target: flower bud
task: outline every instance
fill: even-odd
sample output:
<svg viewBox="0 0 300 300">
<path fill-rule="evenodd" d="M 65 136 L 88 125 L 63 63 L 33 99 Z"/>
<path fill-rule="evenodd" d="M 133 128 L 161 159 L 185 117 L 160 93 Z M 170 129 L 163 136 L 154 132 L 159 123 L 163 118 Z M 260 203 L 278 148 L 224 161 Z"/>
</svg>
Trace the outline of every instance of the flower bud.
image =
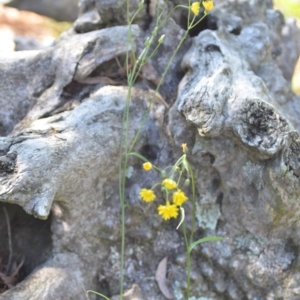
<svg viewBox="0 0 300 300">
<path fill-rule="evenodd" d="M 187 187 L 190 185 L 190 180 L 191 179 L 187 178 L 184 183 L 184 186 Z"/>
<path fill-rule="evenodd" d="M 184 153 L 187 153 L 188 149 L 186 142 L 185 144 L 184 142 L 181 146 Z"/>
<path fill-rule="evenodd" d="M 158 43 L 160 43 L 160 44 L 164 42 L 165 36 L 164 34 L 159 38 Z"/>
<path fill-rule="evenodd" d="M 152 33 L 152 36 L 156 36 L 158 31 L 158 27 L 155 27 Z"/>
<path fill-rule="evenodd" d="M 142 9 L 144 4 L 144 0 L 141 0 L 141 1 L 138 6 L 138 9 Z"/>
<path fill-rule="evenodd" d="M 166 174 L 167 173 L 163 170 L 162 172 L 161 170 L 161 176 L 163 179 L 167 177 Z"/>
<path fill-rule="evenodd" d="M 144 45 L 145 47 L 150 46 L 150 37 L 147 37 L 146 41 L 145 39 Z"/>
<path fill-rule="evenodd" d="M 161 188 L 161 192 L 164 193 L 168 192 L 168 189 L 166 187 L 162 186 Z"/>
</svg>

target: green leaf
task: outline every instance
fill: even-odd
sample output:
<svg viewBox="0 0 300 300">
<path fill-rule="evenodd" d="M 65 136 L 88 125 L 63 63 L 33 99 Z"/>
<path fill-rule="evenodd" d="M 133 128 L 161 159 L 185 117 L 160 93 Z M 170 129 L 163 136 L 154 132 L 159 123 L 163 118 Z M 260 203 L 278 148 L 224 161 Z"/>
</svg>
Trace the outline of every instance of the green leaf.
<svg viewBox="0 0 300 300">
<path fill-rule="evenodd" d="M 205 237 L 198 240 L 192 243 L 189 247 L 189 252 L 191 252 L 196 245 L 197 247 L 197 245 L 205 242 L 209 242 L 220 241 L 224 240 L 226 238 L 215 236 L 207 236 L 209 237 Z"/>
<path fill-rule="evenodd" d="M 143 156 L 138 153 L 134 152 L 130 152 L 132 153 L 128 153 L 127 156 L 133 156 L 137 157 L 146 162 L 150 161 Z"/>
<path fill-rule="evenodd" d="M 108 300 L 110 300 L 110 298 L 109 298 L 104 295 L 100 293 L 94 292 L 96 291 L 89 290 L 88 289 L 87 294 L 90 292 L 100 296 L 105 299 Z"/>
<path fill-rule="evenodd" d="M 180 227 L 183 222 L 185 218 L 185 213 L 184 208 L 180 207 L 181 217 L 181 219 L 177 227 L 176 226 L 176 230 Z"/>
</svg>

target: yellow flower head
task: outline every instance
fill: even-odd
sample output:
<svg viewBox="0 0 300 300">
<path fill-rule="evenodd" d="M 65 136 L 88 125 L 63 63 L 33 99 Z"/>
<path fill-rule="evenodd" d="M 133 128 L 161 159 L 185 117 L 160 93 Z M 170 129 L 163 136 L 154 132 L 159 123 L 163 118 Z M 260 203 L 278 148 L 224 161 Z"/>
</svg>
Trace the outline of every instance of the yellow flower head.
<svg viewBox="0 0 300 300">
<path fill-rule="evenodd" d="M 176 188 L 177 187 L 177 183 L 172 179 L 169 178 L 165 179 L 162 181 L 162 185 L 168 189 L 171 190 Z"/>
<path fill-rule="evenodd" d="M 207 13 L 213 9 L 214 8 L 214 4 L 213 0 L 203 0 L 202 3 L 203 6 L 205 10 L 205 13 Z"/>
<path fill-rule="evenodd" d="M 192 4 L 190 8 L 194 15 L 197 16 L 199 14 L 200 10 L 200 4 L 199 2 L 196 2 L 192 3 Z"/>
<path fill-rule="evenodd" d="M 178 206 L 182 206 L 182 204 L 188 200 L 188 198 L 182 190 L 178 189 L 177 191 L 173 193 L 173 203 Z"/>
<path fill-rule="evenodd" d="M 188 149 L 187 146 L 186 142 L 185 144 L 184 142 L 181 146 L 184 153 L 186 153 Z"/>
<path fill-rule="evenodd" d="M 178 207 L 174 204 L 170 204 L 168 200 L 166 203 L 166 205 L 160 205 L 158 208 L 158 214 L 165 220 L 169 220 L 171 218 L 177 218 L 178 214 Z"/>
<path fill-rule="evenodd" d="M 151 170 L 153 166 L 152 165 L 150 162 L 147 162 L 143 164 L 143 169 L 147 171 Z"/>
<path fill-rule="evenodd" d="M 151 189 L 141 189 L 140 194 L 139 194 L 142 200 L 146 202 L 151 202 L 155 200 L 156 199 L 156 195 L 155 194 Z"/>
</svg>

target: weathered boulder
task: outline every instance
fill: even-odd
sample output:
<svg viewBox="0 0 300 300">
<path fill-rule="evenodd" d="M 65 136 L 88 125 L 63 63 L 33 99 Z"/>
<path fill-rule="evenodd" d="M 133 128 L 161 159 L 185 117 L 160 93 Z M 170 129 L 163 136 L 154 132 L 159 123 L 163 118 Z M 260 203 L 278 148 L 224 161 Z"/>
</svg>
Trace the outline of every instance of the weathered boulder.
<svg viewBox="0 0 300 300">
<path fill-rule="evenodd" d="M 286 25 L 280 13 L 273 10 L 270 1 L 241 1 L 216 1 L 216 9 L 206 18 L 206 28 L 199 27 L 197 36 L 187 40 L 182 51 L 178 53 L 146 120 L 134 150 L 162 168 L 172 164 L 181 154 L 180 145 L 186 142 L 189 148 L 188 156 L 194 170 L 196 181 L 196 225 L 195 238 L 210 235 L 218 235 L 226 238 L 223 242 L 207 243 L 197 247 L 192 251 L 191 299 L 299 299 L 299 293 L 299 199 L 300 99 L 291 93 L 290 84 L 291 72 L 300 49 L 294 38 L 300 35 L 294 23 Z M 74 26 L 75 30 L 62 37 L 50 49 L 12 55 L 0 61 L 4 74 L 1 80 L 2 136 L 0 142 L 0 201 L 19 204 L 28 213 L 42 219 L 52 216 L 51 225 L 53 248 L 47 261 L 38 267 L 19 285 L 0 296 L 3 300 L 32 299 L 86 299 L 85 290 L 94 289 L 116 299 L 119 289 L 120 261 L 120 210 L 118 186 L 118 165 L 123 112 L 128 89 L 115 59 L 118 55 L 121 61 L 127 48 L 126 38 L 128 27 L 115 27 L 102 29 L 100 22 L 80 19 Z M 157 214 L 156 206 L 140 202 L 139 193 L 141 188 L 151 186 L 161 178 L 156 172 L 143 173 L 140 160 L 132 157 L 127 171 L 126 194 L 126 234 L 124 287 L 128 290 L 125 299 L 165 299 L 154 280 L 158 263 L 167 255 L 170 276 L 167 286 L 176 299 L 183 299 L 186 286 L 186 257 L 183 237 L 180 230 L 176 231 L 178 221 L 164 222 Z M 130 107 L 129 142 L 133 139 L 153 94 L 153 88 L 167 63 L 184 31 L 174 20 L 170 20 L 158 33 L 166 35 L 165 43 L 150 63 L 149 70 L 156 76 L 141 76 L 133 89 Z M 83 12 L 93 13 L 108 19 L 103 24 L 111 26 L 125 22 L 125 12 L 114 19 L 114 14 L 105 13 L 110 7 L 106 1 L 86 1 L 81 2 Z M 151 21 L 146 28 L 134 29 L 134 42 L 138 53 L 154 25 Z M 186 207 L 186 221 L 190 220 L 192 206 L 189 200 Z M 178 23 L 186 17 L 186 11 L 175 17 Z M 291 51 L 291 57 L 283 64 L 286 51 Z M 161 101 L 162 97 L 171 107 L 168 111 Z M 134 10 L 139 2 L 133 2 Z M 84 34 L 74 33 L 91 31 Z"/>
<path fill-rule="evenodd" d="M 127 17 L 126 8 L 126 0 L 120 0 L 122 1 L 114 0 L 79 0 L 79 16 L 74 25 L 76 32 L 86 32 L 103 28 L 110 26 L 121 25 L 127 25 Z M 139 0 L 129 1 L 129 17 L 132 18 L 137 10 L 140 2 Z M 141 21 L 142 19 L 147 17 L 146 9 L 142 9 L 136 17 L 136 21 Z"/>
<path fill-rule="evenodd" d="M 17 8 L 21 10 L 25 10 L 34 12 L 43 15 L 50 17 L 59 21 L 67 21 L 72 22 L 77 18 L 78 14 L 78 0 L 68 0 L 58 1 L 36 0 L 4 0 L 4 3 L 9 6 Z"/>
<path fill-rule="evenodd" d="M 86 78 L 100 65 L 118 56 L 126 53 L 127 27 L 115 27 L 80 35 L 75 35 L 71 37 L 66 41 L 62 38 L 56 45 L 42 50 L 3 54 L 0 59 L 0 67 L 2 71 L 0 77 L 0 88 L 2 92 L 2 96 L 0 100 L 0 104 L 2 108 L 0 114 L 0 135 L 6 135 L 11 132 L 15 125 L 22 119 L 22 125 L 18 124 L 18 128 L 24 127 L 32 121 L 44 116 L 49 115 L 53 111 L 66 102 L 63 96 L 64 89 L 74 80 L 81 81 Z M 135 26 L 134 31 L 134 36 L 138 36 L 138 30 Z"/>
</svg>

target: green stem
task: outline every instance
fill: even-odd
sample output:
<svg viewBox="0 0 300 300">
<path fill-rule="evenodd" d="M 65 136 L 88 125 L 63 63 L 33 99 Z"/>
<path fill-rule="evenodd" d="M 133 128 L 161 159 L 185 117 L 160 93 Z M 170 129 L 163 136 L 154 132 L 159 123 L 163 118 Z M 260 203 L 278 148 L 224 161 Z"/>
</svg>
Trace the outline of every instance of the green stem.
<svg viewBox="0 0 300 300">
<path fill-rule="evenodd" d="M 144 114 L 139 128 L 137 134 L 136 134 L 132 143 L 129 149 L 129 152 L 133 152 L 132 151 L 138 139 L 143 126 L 145 122 L 149 112 L 152 104 L 159 89 L 162 84 L 169 69 L 173 60 L 183 43 L 187 37 L 190 29 L 194 27 L 193 22 L 195 18 L 195 15 L 191 23 L 191 24 L 188 25 L 188 29 L 186 30 L 184 35 L 177 46 L 171 57 L 168 62 L 167 66 L 164 71 L 162 76 L 157 86 L 153 95 L 150 100 L 150 102 L 147 109 Z M 188 9 L 188 23 L 190 19 L 190 9 Z M 206 15 L 205 15 L 195 24 L 197 24 L 203 20 Z M 189 1 L 189 7 L 190 5 L 190 0 Z"/>
<path fill-rule="evenodd" d="M 131 87 L 129 84 L 126 100 L 123 116 L 121 132 L 120 143 L 120 152 L 119 156 L 120 160 L 119 165 L 119 195 L 121 210 L 121 236 L 120 271 L 119 291 L 120 295 L 118 299 L 123 300 L 123 288 L 124 276 L 125 242 L 125 185 L 126 177 L 127 155 L 126 155 L 128 146 L 128 130 L 129 126 L 128 122 L 129 116 L 129 109 L 131 93 Z M 127 8 L 126 10 L 127 14 L 127 21 L 129 25 L 128 38 L 129 43 L 132 50 L 133 48 L 132 33 L 131 24 L 129 12 L 129 0 L 126 0 L 126 4 Z M 131 76 L 129 69 L 129 50 L 126 53 L 126 66 L 127 78 L 130 78 Z M 122 142 L 125 140 L 125 143 Z"/>
<path fill-rule="evenodd" d="M 182 224 L 184 239 L 186 249 L 187 261 L 187 283 L 186 294 L 186 298 L 187 300 L 189 299 L 190 287 L 190 280 L 191 264 L 191 260 L 189 248 L 189 244 L 186 232 L 186 230 L 184 222 Z"/>
<path fill-rule="evenodd" d="M 185 154 L 179 158 L 173 166 L 171 172 L 172 176 L 174 172 L 175 174 L 176 169 L 183 161 L 186 156 Z"/>
<path fill-rule="evenodd" d="M 167 66 L 164 71 L 162 76 L 152 97 L 146 111 L 143 116 L 140 126 L 130 146 L 128 145 L 129 133 L 129 112 L 132 88 L 146 56 L 150 46 L 146 47 L 145 52 L 145 56 L 141 57 L 142 60 L 138 63 L 135 59 L 134 54 L 133 55 L 135 61 L 133 70 L 130 72 L 129 63 L 129 50 L 126 54 L 126 68 L 128 83 L 128 90 L 123 117 L 121 133 L 120 146 L 119 181 L 119 194 L 121 209 L 121 248 L 120 271 L 120 300 L 124 299 L 123 298 L 124 265 L 125 253 L 125 194 L 126 172 L 128 160 L 128 153 L 131 153 L 137 141 L 145 122 L 152 104 L 159 89 L 162 84 L 174 58 L 187 36 L 189 31 L 195 24 L 193 26 L 194 17 L 186 32 L 180 41 L 168 62 Z M 187 299 L 189 298 L 190 280 L 190 252 L 188 251 L 189 247 L 185 226 L 183 226 L 184 230 L 185 243 L 187 250 Z M 133 49 L 132 33 L 131 26 L 133 20 L 130 20 L 129 7 L 129 0 L 126 0 L 127 12 L 127 22 L 129 26 L 128 40 L 131 47 Z M 193 221 L 191 237 L 190 241 L 192 243 L 194 227 L 194 216 Z M 194 185 L 194 179 L 192 174 L 193 190 L 193 198 L 195 198 Z M 190 19 L 190 8 L 188 11 L 188 23 Z M 195 206 L 194 201 L 193 199 L 193 210 Z M 161 14 L 157 20 L 160 21 Z M 205 17 L 205 16 L 198 21 L 200 22 Z M 190 0 L 189 1 L 189 7 L 190 5 Z"/>
<path fill-rule="evenodd" d="M 190 244 L 194 243 L 193 242 L 194 233 L 195 229 L 196 209 L 196 198 L 195 181 L 193 171 L 189 163 L 188 164 L 189 174 L 190 174 L 192 185 L 192 214 L 191 227 Z"/>
<path fill-rule="evenodd" d="M 183 171 L 181 170 L 179 174 L 179 176 L 177 181 L 177 185 L 178 187 L 182 176 Z"/>
<path fill-rule="evenodd" d="M 146 58 L 146 62 L 150 60 L 151 58 L 155 56 L 158 50 L 158 49 L 161 45 L 161 43 L 158 43 L 153 51 L 149 56 L 149 57 Z"/>
<path fill-rule="evenodd" d="M 88 293 L 93 293 L 97 295 L 102 297 L 103 298 L 107 300 L 109 300 L 111 299 L 102 294 L 91 290 L 89 290 L 86 292 L 88 296 Z"/>
<path fill-rule="evenodd" d="M 120 145 L 120 157 L 119 172 L 120 176 L 119 181 L 119 194 L 121 209 L 121 247 L 120 270 L 120 300 L 124 299 L 123 298 L 123 292 L 124 270 L 125 243 L 125 194 L 126 172 L 128 160 L 128 153 L 129 119 L 129 112 L 132 86 L 129 86 L 128 89 L 125 106 L 123 118 L 123 122 L 121 138 L 121 144 L 124 140 L 124 146 Z"/>
<path fill-rule="evenodd" d="M 183 37 L 178 44 L 176 49 L 173 53 L 173 54 L 169 60 L 166 68 L 157 86 L 153 95 L 150 100 L 150 102 L 147 109 L 144 114 L 139 128 L 137 134 L 136 134 L 132 143 L 129 149 L 129 152 L 131 152 L 135 145 L 139 137 L 141 131 L 143 127 L 149 112 L 152 104 L 159 89 L 162 84 L 169 69 L 173 60 L 179 49 L 188 35 L 188 31 L 186 31 Z"/>
</svg>

